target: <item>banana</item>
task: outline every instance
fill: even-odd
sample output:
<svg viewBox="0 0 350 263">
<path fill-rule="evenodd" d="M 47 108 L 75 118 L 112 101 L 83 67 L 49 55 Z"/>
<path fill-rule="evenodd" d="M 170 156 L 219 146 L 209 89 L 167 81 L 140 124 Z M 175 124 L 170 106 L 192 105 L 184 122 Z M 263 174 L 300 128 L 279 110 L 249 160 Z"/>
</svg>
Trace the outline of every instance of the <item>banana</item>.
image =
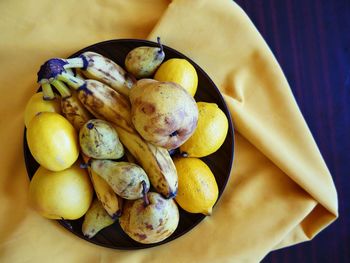
<svg viewBox="0 0 350 263">
<path fill-rule="evenodd" d="M 110 217 L 115 218 L 120 217 L 122 212 L 122 198 L 116 195 L 112 188 L 111 188 L 105 180 L 89 167 L 88 169 L 92 183 L 96 193 L 97 197 L 106 211 L 110 216 Z"/>
<path fill-rule="evenodd" d="M 60 94 L 62 99 L 61 100 L 61 108 L 63 114 L 67 119 L 74 127 L 78 132 L 82 126 L 89 120 L 93 117 L 89 111 L 85 108 L 79 100 L 75 91 L 71 92 L 67 86 L 63 82 L 59 80 L 53 80 L 51 84 L 55 87 Z M 73 74 L 70 69 L 68 74 Z"/>
<path fill-rule="evenodd" d="M 123 200 L 121 197 L 117 196 L 113 190 L 104 179 L 91 169 L 90 162 L 90 158 L 82 153 L 81 155 L 82 155 L 84 161 L 87 166 L 88 173 L 90 177 L 93 186 L 97 197 L 108 214 L 114 219 L 121 216 L 122 210 Z"/>
<path fill-rule="evenodd" d="M 115 219 L 121 216 L 123 208 L 123 200 L 120 196 L 116 195 L 112 188 L 108 184 L 105 180 L 91 169 L 91 158 L 83 153 L 81 153 L 84 162 L 87 169 L 98 200 L 102 203 L 102 205 L 111 218 Z"/>
<path fill-rule="evenodd" d="M 136 83 L 136 79 L 129 74 L 121 67 L 117 64 L 111 60 L 97 53 L 88 51 L 81 54 L 80 57 L 87 62 L 87 65 L 80 70 L 86 78 L 98 80 L 108 85 L 123 95 L 128 96 L 130 88 Z"/>
<path fill-rule="evenodd" d="M 79 100 L 77 96 L 76 92 L 73 92 L 72 96 L 64 98 L 62 98 L 61 103 L 62 113 L 75 128 L 78 132 L 82 126 L 88 121 L 93 118 L 92 114 L 85 108 Z"/>
<path fill-rule="evenodd" d="M 117 92 L 108 86 L 98 81 L 89 79 L 85 81 L 85 87 L 78 90 L 78 98 L 87 109 L 95 116 L 100 119 L 103 119 L 118 125 L 124 129 L 133 132 L 134 130 L 131 120 L 131 108 L 130 103 L 127 98 Z"/>
<path fill-rule="evenodd" d="M 120 139 L 122 143 L 135 158 L 137 161 L 143 168 L 148 176 L 150 181 L 154 188 L 166 198 L 172 198 L 176 196 L 178 184 L 178 178 L 175 166 L 170 156 L 168 151 L 164 148 L 155 146 L 149 143 L 142 139 L 138 133 L 134 132 L 130 132 L 119 127 L 120 126 L 115 126 Z"/>
<path fill-rule="evenodd" d="M 84 220 L 82 226 L 82 230 L 83 234 L 89 238 L 91 238 L 95 236 L 99 231 L 111 225 L 115 222 L 115 219 L 112 219 L 105 210 L 101 203 L 98 199 L 94 199 L 89 209 L 86 214 L 85 213 Z"/>
</svg>

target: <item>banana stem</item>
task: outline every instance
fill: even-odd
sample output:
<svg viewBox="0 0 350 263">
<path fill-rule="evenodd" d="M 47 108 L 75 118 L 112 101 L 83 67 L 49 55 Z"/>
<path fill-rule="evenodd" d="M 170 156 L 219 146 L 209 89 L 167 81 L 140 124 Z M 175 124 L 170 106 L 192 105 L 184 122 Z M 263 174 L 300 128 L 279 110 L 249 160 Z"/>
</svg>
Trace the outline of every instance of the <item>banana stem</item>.
<svg viewBox="0 0 350 263">
<path fill-rule="evenodd" d="M 57 79 L 62 81 L 66 83 L 71 87 L 77 90 L 78 89 L 84 86 L 85 86 L 85 81 L 74 76 L 66 72 L 62 72 L 61 74 L 57 76 Z"/>
<path fill-rule="evenodd" d="M 72 95 L 69 89 L 62 81 L 55 79 L 50 83 L 58 90 L 58 91 L 60 94 L 62 98 L 67 98 L 71 96 Z"/>
<path fill-rule="evenodd" d="M 66 69 L 73 68 L 85 68 L 87 66 L 86 63 L 87 62 L 85 58 L 81 57 L 75 57 L 77 58 L 66 59 L 67 64 L 63 67 Z"/>
<path fill-rule="evenodd" d="M 65 68 L 65 69 L 67 73 L 73 75 L 71 76 L 76 76 L 75 72 L 74 74 L 75 69 L 67 68 Z"/>
<path fill-rule="evenodd" d="M 46 100 L 53 100 L 55 97 L 55 95 L 50 84 L 48 83 L 43 83 L 41 84 L 43 93 L 43 99 Z"/>
</svg>

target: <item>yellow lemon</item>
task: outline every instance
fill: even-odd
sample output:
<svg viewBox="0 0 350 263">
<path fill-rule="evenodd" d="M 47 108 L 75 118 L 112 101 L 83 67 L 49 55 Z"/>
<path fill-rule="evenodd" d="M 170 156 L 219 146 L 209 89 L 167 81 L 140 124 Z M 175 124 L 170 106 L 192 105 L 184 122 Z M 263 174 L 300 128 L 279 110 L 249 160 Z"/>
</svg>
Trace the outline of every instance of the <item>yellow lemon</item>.
<svg viewBox="0 0 350 263">
<path fill-rule="evenodd" d="M 82 217 L 88 210 L 93 197 L 93 189 L 88 175 L 86 169 L 81 169 L 77 163 L 62 171 L 56 172 L 50 171 L 41 166 L 39 168 L 34 175 L 30 183 L 29 194 L 29 199 L 32 206 L 43 216 L 50 219 L 66 219 L 73 220 Z"/>
<path fill-rule="evenodd" d="M 28 124 L 26 136 L 30 152 L 31 152 L 34 158 L 39 164 L 48 169 L 54 171 L 58 171 L 63 170 L 71 166 L 77 159 L 79 155 L 79 148 L 77 132 L 69 121 L 59 114 L 51 112 L 41 112 L 36 115 Z"/>
<path fill-rule="evenodd" d="M 198 110 L 199 114 L 197 127 L 195 131 L 192 135 L 184 144 L 180 146 L 180 152 L 185 153 L 190 157 L 203 157 L 213 153 L 218 150 L 223 143 L 227 135 L 228 129 L 228 120 L 226 116 L 222 110 L 214 103 L 201 102 L 197 102 Z"/>
<path fill-rule="evenodd" d="M 201 160 L 197 158 L 182 158 L 175 158 L 174 161 L 178 175 L 178 191 L 175 199 L 179 205 L 185 210 L 191 213 L 202 213 L 206 215 L 210 215 L 212 211 L 212 208 L 218 197 L 218 187 L 214 176 L 209 167 Z"/>
<path fill-rule="evenodd" d="M 197 73 L 194 67 L 185 59 L 174 58 L 168 60 L 161 64 L 155 74 L 154 79 L 160 81 L 165 81 L 174 82 L 180 85 L 189 92 L 193 97 L 196 92 L 198 83 L 198 78 Z"/>
<path fill-rule="evenodd" d="M 27 128 L 30 121 L 37 113 L 42 112 L 53 112 L 60 113 L 61 111 L 60 101 L 58 97 L 53 100 L 43 100 L 43 94 L 42 92 L 38 92 L 33 95 L 29 100 L 26 105 L 25 109 L 24 118 L 25 125 Z"/>
</svg>

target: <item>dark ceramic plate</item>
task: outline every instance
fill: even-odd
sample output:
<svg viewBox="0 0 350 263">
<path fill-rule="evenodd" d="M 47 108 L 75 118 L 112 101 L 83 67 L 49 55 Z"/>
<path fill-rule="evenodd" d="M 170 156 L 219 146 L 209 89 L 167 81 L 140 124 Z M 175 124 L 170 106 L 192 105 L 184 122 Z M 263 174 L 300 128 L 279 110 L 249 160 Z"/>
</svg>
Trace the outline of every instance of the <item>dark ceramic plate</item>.
<svg viewBox="0 0 350 263">
<path fill-rule="evenodd" d="M 218 89 L 209 77 L 199 66 L 186 56 L 169 47 L 163 46 L 166 56 L 165 60 L 172 58 L 185 58 L 195 67 L 198 75 L 198 88 L 195 97 L 196 101 L 214 102 L 223 110 L 229 121 L 229 127 L 228 134 L 224 143 L 218 151 L 204 158 L 202 158 L 211 169 L 216 179 L 218 185 L 220 197 L 224 190 L 230 174 L 233 159 L 234 139 L 234 132 L 230 114 L 222 97 Z M 201 214 L 194 214 L 188 213 L 180 208 L 180 219 L 178 227 L 174 233 L 164 241 L 154 244 L 141 244 L 133 240 L 124 233 L 117 222 L 99 232 L 96 236 L 91 239 L 86 238 L 82 233 L 81 228 L 83 218 L 71 221 L 59 220 L 57 221 L 68 230 L 83 239 L 101 246 L 118 249 L 141 249 L 160 245 L 166 243 L 179 237 L 186 233 L 200 223 L 206 217 Z M 111 59 L 120 65 L 124 67 L 124 60 L 127 53 L 132 49 L 139 46 L 157 46 L 157 43 L 143 40 L 127 39 L 107 41 L 95 44 L 85 48 L 75 53 L 71 57 L 77 56 L 81 53 L 87 51 L 93 51 L 101 54 Z M 32 156 L 29 150 L 25 136 L 24 137 L 24 153 L 27 172 L 30 180 L 39 166 Z"/>
</svg>

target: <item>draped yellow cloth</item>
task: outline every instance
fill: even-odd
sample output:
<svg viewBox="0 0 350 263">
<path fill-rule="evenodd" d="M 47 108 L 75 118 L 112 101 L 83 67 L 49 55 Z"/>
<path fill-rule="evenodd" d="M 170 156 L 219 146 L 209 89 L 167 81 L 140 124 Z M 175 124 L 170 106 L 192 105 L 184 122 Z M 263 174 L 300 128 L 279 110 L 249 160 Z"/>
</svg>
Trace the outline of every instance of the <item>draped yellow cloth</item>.
<svg viewBox="0 0 350 263">
<path fill-rule="evenodd" d="M 309 240 L 337 218 L 337 195 L 332 179 L 308 128 L 300 112 L 282 71 L 268 46 L 247 16 L 237 4 L 229 0 L 195 0 L 191 1 L 179 0 L 170 1 L 156 0 L 96 0 L 86 1 L 2 0 L 0 4 L 0 62 L 2 103 L 0 104 L 1 122 L 0 138 L 1 142 L 0 207 L 0 262 L 159 262 L 241 262 L 258 262 L 272 250 Z M 204 69 L 220 89 L 230 110 L 235 127 L 235 157 L 231 176 L 223 196 L 214 209 L 212 216 L 207 218 L 191 231 L 174 241 L 154 248 L 134 251 L 119 251 L 98 246 L 78 238 L 55 222 L 42 218 L 27 205 L 27 198 L 29 181 L 25 170 L 22 147 L 23 131 L 23 113 L 26 102 L 38 87 L 36 83 L 36 73 L 43 62 L 52 57 L 65 57 L 86 46 L 105 40 L 123 38 L 137 38 L 155 40 L 159 35 L 163 42 L 190 57 Z"/>
</svg>

